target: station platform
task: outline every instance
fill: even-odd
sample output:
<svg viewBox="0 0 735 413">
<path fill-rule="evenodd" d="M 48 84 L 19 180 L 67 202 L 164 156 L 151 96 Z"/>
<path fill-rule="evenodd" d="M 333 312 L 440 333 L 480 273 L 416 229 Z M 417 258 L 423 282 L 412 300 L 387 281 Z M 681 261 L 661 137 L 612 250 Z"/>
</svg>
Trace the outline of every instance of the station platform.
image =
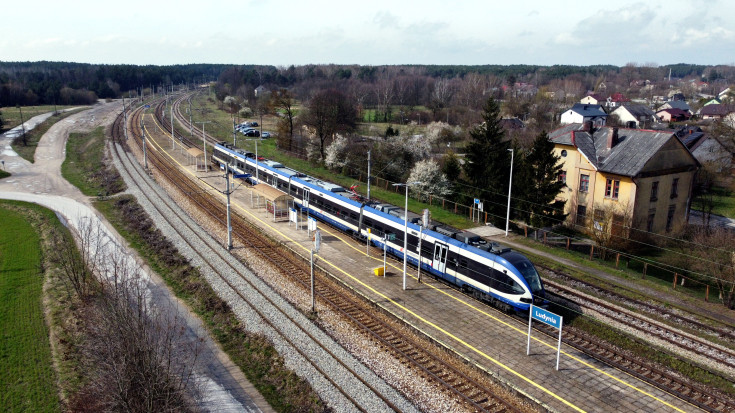
<svg viewBox="0 0 735 413">
<path fill-rule="evenodd" d="M 526 356 L 527 325 L 424 274 L 419 284 L 415 268 L 408 267 L 407 290 L 403 290 L 402 266 L 389 261 L 386 276 L 375 276 L 374 269 L 383 265 L 383 256 L 367 256 L 365 243 L 361 245 L 345 234 L 319 223 L 322 241 L 317 263 L 389 312 L 405 320 L 436 341 L 443 344 L 503 382 L 551 411 L 564 412 L 610 412 L 633 411 L 658 412 L 691 412 L 699 409 L 678 398 L 562 344 L 559 371 L 555 370 L 557 347 L 556 339 L 545 336 L 538 332 L 532 333 L 531 354 Z M 247 218 L 273 237 L 283 242 L 306 256 L 314 245 L 306 229 L 306 221 L 297 229 L 294 223 L 275 221 L 265 208 L 251 209 L 248 190 L 234 192 L 231 198 L 233 211 Z M 196 166 L 187 160 L 185 152 L 172 147 L 171 137 L 152 138 L 157 150 L 170 152 L 171 157 L 192 176 L 196 176 L 201 185 L 224 189 L 224 174 L 196 171 Z"/>
</svg>

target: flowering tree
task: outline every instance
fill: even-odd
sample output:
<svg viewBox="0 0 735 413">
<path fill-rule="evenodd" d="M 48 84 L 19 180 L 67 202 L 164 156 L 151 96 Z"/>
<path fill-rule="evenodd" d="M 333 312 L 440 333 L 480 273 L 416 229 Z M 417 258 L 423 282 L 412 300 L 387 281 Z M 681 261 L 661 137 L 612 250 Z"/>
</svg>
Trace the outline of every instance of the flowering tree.
<svg viewBox="0 0 735 413">
<path fill-rule="evenodd" d="M 336 137 L 330 145 L 326 149 L 325 164 L 328 168 L 333 169 L 342 168 L 346 163 L 346 152 L 348 141 L 343 135 L 337 134 Z"/>
<path fill-rule="evenodd" d="M 451 194 L 450 183 L 445 174 L 441 172 L 439 165 L 431 159 L 418 161 L 413 167 L 408 178 L 407 182 L 420 182 L 410 187 L 411 191 L 418 192 L 421 199 L 425 199 L 430 195 L 445 196 Z"/>
</svg>

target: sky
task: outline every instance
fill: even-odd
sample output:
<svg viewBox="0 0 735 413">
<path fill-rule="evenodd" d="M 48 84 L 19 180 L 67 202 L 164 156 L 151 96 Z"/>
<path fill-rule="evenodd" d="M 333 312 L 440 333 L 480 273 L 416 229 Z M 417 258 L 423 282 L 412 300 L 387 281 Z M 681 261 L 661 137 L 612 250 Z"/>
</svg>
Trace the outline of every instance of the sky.
<svg viewBox="0 0 735 413">
<path fill-rule="evenodd" d="M 560 0 L 526 0 L 506 1 L 490 0 L 418 1 L 408 0 L 328 1 L 324 0 L 156 1 L 127 0 L 115 3 L 96 0 L 57 1 L 22 0 L 4 3 L 0 37 L 0 61 L 63 61 L 87 63 L 157 65 L 206 63 L 276 65 L 335 64 L 385 65 L 404 64 L 446 64 L 469 65 L 496 64 L 578 65 L 611 64 L 620 66 L 630 63 L 663 65 L 672 63 L 717 64 L 735 65 L 735 0 L 666 0 L 599 2 Z"/>
</svg>

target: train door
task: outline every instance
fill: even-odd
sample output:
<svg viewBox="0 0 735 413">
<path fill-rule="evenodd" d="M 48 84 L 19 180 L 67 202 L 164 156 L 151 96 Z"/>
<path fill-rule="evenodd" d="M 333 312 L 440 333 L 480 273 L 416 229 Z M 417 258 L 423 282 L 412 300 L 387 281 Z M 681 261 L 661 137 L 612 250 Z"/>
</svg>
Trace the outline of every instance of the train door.
<svg viewBox="0 0 735 413">
<path fill-rule="evenodd" d="M 304 186 L 303 191 L 302 206 L 306 208 L 309 208 L 310 189 L 305 187 Z"/>
<path fill-rule="evenodd" d="M 435 243 L 434 248 L 434 253 L 433 257 L 432 266 L 436 271 L 443 273 L 445 272 L 447 259 L 448 247 L 447 245 L 439 243 Z"/>
</svg>

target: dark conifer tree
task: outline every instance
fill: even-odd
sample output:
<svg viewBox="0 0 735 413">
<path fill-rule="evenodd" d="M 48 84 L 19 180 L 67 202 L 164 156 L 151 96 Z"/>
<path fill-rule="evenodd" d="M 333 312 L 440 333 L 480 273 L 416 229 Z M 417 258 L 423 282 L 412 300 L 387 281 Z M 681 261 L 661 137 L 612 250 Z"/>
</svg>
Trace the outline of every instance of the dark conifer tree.
<svg viewBox="0 0 735 413">
<path fill-rule="evenodd" d="M 550 226 L 560 223 L 566 216 L 564 212 L 564 202 L 555 199 L 565 186 L 565 182 L 559 179 L 562 169 L 561 158 L 553 153 L 554 145 L 549 139 L 546 132 L 542 131 L 535 139 L 531 148 L 525 155 L 522 162 L 523 173 L 518 176 L 523 182 L 518 182 L 518 196 L 527 202 L 521 202 L 519 208 L 526 212 L 523 214 L 533 227 L 543 227 Z"/>
<path fill-rule="evenodd" d="M 465 175 L 471 187 L 469 195 L 479 198 L 483 201 L 488 218 L 496 221 L 505 217 L 510 168 L 511 154 L 509 150 L 511 146 L 511 142 L 505 139 L 504 131 L 500 123 L 500 106 L 491 96 L 485 104 L 482 116 L 484 121 L 469 132 L 471 140 L 466 149 L 464 169 Z"/>
</svg>

